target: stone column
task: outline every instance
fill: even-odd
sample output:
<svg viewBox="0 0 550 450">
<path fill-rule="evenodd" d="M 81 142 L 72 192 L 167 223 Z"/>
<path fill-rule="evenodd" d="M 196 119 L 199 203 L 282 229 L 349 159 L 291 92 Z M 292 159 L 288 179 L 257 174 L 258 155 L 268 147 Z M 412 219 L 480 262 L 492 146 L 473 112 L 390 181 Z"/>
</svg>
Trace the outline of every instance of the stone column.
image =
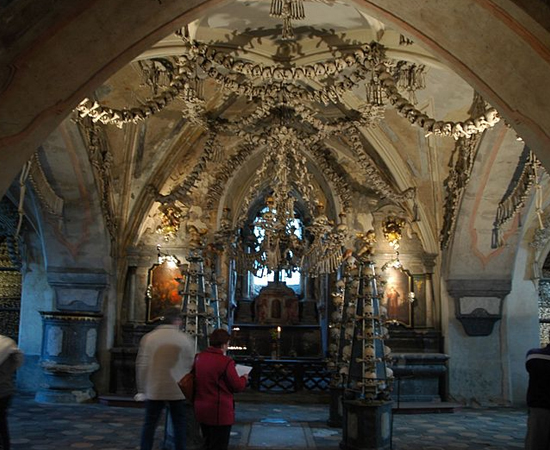
<svg viewBox="0 0 550 450">
<path fill-rule="evenodd" d="M 433 282 L 431 273 L 425 273 L 425 280 L 426 286 L 425 285 L 426 299 L 425 297 L 426 304 L 426 326 L 433 329 L 435 320 L 434 302 L 433 291 Z"/>
<path fill-rule="evenodd" d="M 128 299 L 128 314 L 127 321 L 131 323 L 136 322 L 136 311 L 135 304 L 137 295 L 136 294 L 136 277 L 137 267 L 131 265 L 128 269 L 129 286 Z"/>
</svg>

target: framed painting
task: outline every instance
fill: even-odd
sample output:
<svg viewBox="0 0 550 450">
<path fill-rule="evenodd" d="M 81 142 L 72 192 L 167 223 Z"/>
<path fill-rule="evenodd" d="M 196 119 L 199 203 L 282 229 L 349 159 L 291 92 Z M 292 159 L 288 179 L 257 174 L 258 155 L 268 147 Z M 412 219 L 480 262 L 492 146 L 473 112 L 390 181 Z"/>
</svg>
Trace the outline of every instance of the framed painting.
<svg viewBox="0 0 550 450">
<path fill-rule="evenodd" d="M 149 271 L 148 275 L 147 304 L 147 322 L 154 322 L 160 318 L 164 310 L 171 307 L 181 307 L 182 296 L 180 294 L 180 282 L 177 280 L 182 278 L 178 265 L 173 261 L 164 261 L 163 263 L 153 265 Z"/>
<path fill-rule="evenodd" d="M 391 323 L 398 323 L 408 327 L 412 327 L 412 305 L 410 300 L 413 289 L 412 277 L 409 272 L 401 268 L 398 269 L 390 267 L 385 270 L 382 274 L 383 280 L 385 281 L 383 294 L 380 301 L 381 305 L 385 307 L 387 311 L 387 321 Z"/>
<path fill-rule="evenodd" d="M 426 274 L 415 274 L 412 276 L 413 280 L 414 303 L 412 304 L 413 310 L 413 324 L 415 328 L 427 327 L 428 323 L 428 312 L 426 300 L 427 298 L 427 289 Z"/>
</svg>

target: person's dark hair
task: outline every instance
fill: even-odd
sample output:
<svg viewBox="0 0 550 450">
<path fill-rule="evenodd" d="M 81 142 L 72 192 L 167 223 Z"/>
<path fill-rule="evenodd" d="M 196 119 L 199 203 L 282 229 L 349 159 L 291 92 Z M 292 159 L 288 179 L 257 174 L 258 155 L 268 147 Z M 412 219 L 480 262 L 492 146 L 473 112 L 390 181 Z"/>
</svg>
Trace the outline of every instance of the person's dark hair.
<svg viewBox="0 0 550 450">
<path fill-rule="evenodd" d="M 174 324 L 177 320 L 182 318 L 180 309 L 175 307 L 173 308 L 169 308 L 163 311 L 161 315 L 160 320 L 161 324 Z"/>
<path fill-rule="evenodd" d="M 226 330 L 222 329 L 217 329 L 213 331 L 209 337 L 209 341 L 211 346 L 217 348 L 221 348 L 224 344 L 228 343 L 230 339 L 230 335 L 229 334 Z"/>
</svg>

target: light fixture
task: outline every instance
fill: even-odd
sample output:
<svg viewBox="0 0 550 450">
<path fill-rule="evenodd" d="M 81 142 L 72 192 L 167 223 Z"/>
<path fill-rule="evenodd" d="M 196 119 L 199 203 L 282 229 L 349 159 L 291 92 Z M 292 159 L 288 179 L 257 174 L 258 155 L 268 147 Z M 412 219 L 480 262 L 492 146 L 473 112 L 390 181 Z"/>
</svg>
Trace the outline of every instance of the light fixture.
<svg viewBox="0 0 550 450">
<path fill-rule="evenodd" d="M 179 261 L 174 255 L 170 255 L 161 251 L 161 246 L 159 245 L 161 244 L 157 245 L 157 260 L 158 264 L 162 264 L 166 263 L 169 267 L 175 268 L 179 266 Z"/>
<path fill-rule="evenodd" d="M 156 228 L 156 232 L 161 235 L 162 235 L 165 241 L 168 241 L 174 238 L 179 230 L 182 217 L 182 212 L 180 208 L 173 204 L 164 204 L 159 207 L 161 217 L 161 221 L 160 225 Z"/>
<path fill-rule="evenodd" d="M 399 258 L 399 254 L 400 242 L 402 238 L 402 230 L 406 223 L 403 219 L 389 216 L 384 222 L 382 226 L 382 230 L 385 238 L 390 246 L 395 251 L 395 257 L 384 264 L 380 269 L 384 271 L 389 268 L 398 269 L 402 269 L 402 264 Z"/>
<path fill-rule="evenodd" d="M 271 129 L 267 142 L 268 148 L 261 166 L 256 173 L 255 184 L 250 187 L 248 195 L 243 203 L 243 209 L 235 233 L 237 237 L 237 248 L 236 255 L 239 272 L 250 271 L 257 275 L 262 276 L 266 270 L 270 272 L 285 271 L 289 273 L 300 270 L 314 276 L 335 271 L 342 261 L 343 244 L 347 236 L 347 227 L 345 223 L 345 214 L 340 216 L 340 223 L 334 224 L 325 214 L 325 207 L 314 187 L 313 177 L 309 172 L 306 159 L 300 148 L 300 139 L 298 133 L 292 128 L 283 125 Z M 266 179 L 269 180 L 269 193 L 265 200 L 265 207 L 254 222 L 247 227 L 245 222 L 248 216 L 249 205 L 252 204 Z M 300 230 L 295 214 L 297 198 L 300 198 L 308 212 L 313 217 L 311 223 Z"/>
<path fill-rule="evenodd" d="M 303 0 L 271 0 L 270 16 L 283 19 L 282 40 L 291 40 L 295 39 L 291 20 L 303 20 L 305 17 L 305 11 L 304 9 Z"/>
<path fill-rule="evenodd" d="M 394 217 L 388 217 L 383 224 L 383 228 L 382 230 L 385 238 L 388 242 L 391 247 L 397 252 L 400 246 L 400 242 L 402 237 L 402 230 L 405 225 L 405 221 L 402 219 Z"/>
</svg>

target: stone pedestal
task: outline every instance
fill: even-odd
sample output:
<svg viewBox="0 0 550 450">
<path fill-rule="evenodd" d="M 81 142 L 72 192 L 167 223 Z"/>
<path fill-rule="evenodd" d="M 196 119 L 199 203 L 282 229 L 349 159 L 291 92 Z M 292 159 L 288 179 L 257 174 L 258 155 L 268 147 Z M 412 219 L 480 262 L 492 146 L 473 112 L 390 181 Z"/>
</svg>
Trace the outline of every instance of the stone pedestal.
<svg viewBox="0 0 550 450">
<path fill-rule="evenodd" d="M 200 424 L 196 421 L 192 404 L 186 401 L 185 405 L 186 411 L 186 450 L 202 450 L 204 442 L 200 430 Z M 166 416 L 165 433 L 163 446 L 163 450 L 172 450 L 175 448 L 173 430 L 170 414 L 167 412 Z"/>
<path fill-rule="evenodd" d="M 340 448 L 344 450 L 389 450 L 391 446 L 392 403 L 393 402 L 375 402 L 367 403 L 356 400 L 343 400 L 343 438 L 340 444 Z"/>
<path fill-rule="evenodd" d="M 75 312 L 41 312 L 43 323 L 43 333 L 41 357 L 40 364 L 45 374 L 47 386 L 36 393 L 35 401 L 46 403 L 79 403 L 87 401 L 95 397 L 95 392 L 89 376 L 99 368 L 96 355 L 98 328 L 102 315 L 93 313 Z"/>
<path fill-rule="evenodd" d="M 329 409 L 329 418 L 327 424 L 331 427 L 342 427 L 343 419 L 343 407 L 342 403 L 343 399 L 343 394 L 344 390 L 343 387 L 332 387 L 332 385 L 329 389 L 330 398 Z"/>
</svg>

